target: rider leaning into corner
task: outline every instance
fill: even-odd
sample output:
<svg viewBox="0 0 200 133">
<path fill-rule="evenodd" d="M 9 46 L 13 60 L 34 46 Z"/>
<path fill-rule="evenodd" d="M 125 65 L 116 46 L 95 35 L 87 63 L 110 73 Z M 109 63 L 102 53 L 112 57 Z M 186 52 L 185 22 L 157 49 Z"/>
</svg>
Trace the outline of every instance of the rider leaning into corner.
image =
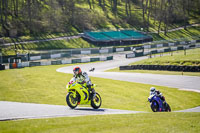
<svg viewBox="0 0 200 133">
<path fill-rule="evenodd" d="M 93 89 L 95 88 L 91 88 L 92 84 L 90 79 L 87 73 L 86 72 L 82 72 L 80 68 L 81 67 L 75 67 L 73 70 L 74 76 L 73 74 L 73 78 L 69 81 L 72 82 L 77 82 L 81 84 L 87 83 L 86 84 L 89 92 L 92 91 L 93 99 L 95 98 L 96 94 L 95 90 Z"/>
<path fill-rule="evenodd" d="M 160 97 L 160 98 L 163 102 L 164 105 L 166 103 L 165 98 L 160 91 L 156 90 L 156 88 L 155 87 L 151 87 L 150 90 L 150 95 L 155 95 L 159 97 Z"/>
</svg>

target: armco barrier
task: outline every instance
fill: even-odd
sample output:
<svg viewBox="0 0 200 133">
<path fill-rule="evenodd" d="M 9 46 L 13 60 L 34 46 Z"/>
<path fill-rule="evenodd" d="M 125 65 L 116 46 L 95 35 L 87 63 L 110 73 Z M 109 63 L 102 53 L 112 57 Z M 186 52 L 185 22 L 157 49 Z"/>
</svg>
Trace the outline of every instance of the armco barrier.
<svg viewBox="0 0 200 133">
<path fill-rule="evenodd" d="M 71 64 L 72 62 L 72 60 L 70 59 L 65 59 L 67 60 L 62 60 L 62 64 Z"/>
<path fill-rule="evenodd" d="M 100 58 L 90 58 L 90 62 L 100 61 Z"/>
<path fill-rule="evenodd" d="M 131 49 L 131 47 L 126 47 L 125 46 L 124 51 L 130 51 Z"/>
<path fill-rule="evenodd" d="M 102 49 L 98 51 L 102 54 L 105 53 L 109 53 L 109 49 Z"/>
<path fill-rule="evenodd" d="M 96 61 L 100 61 L 113 60 L 113 56 L 104 57 L 106 56 L 102 57 L 89 58 L 75 59 L 67 59 L 63 60 L 49 61 L 34 62 L 30 62 L 14 63 L 10 63 L 9 66 L 10 69 L 17 68 L 29 67 L 36 66 L 54 65 L 65 64 L 81 63 L 92 62 Z"/>
<path fill-rule="evenodd" d="M 58 58 L 62 57 L 61 56 L 61 54 L 51 54 L 51 59 Z"/>
<path fill-rule="evenodd" d="M 108 48 L 108 53 L 113 53 L 113 48 Z"/>
<path fill-rule="evenodd" d="M 29 67 L 36 66 L 40 66 L 41 64 L 41 62 L 29 62 Z"/>
<path fill-rule="evenodd" d="M 116 52 L 120 52 L 124 51 L 124 48 L 116 48 Z"/>
<path fill-rule="evenodd" d="M 135 57 L 139 57 L 144 55 L 143 52 L 138 52 L 140 53 L 135 53 Z"/>
<path fill-rule="evenodd" d="M 107 60 L 113 60 L 113 56 L 109 56 L 108 58 L 107 56 Z"/>
<path fill-rule="evenodd" d="M 83 63 L 90 62 L 90 58 L 82 58 L 81 61 Z"/>
<path fill-rule="evenodd" d="M 106 61 L 107 59 L 107 57 L 102 57 L 101 56 L 100 61 Z"/>
<path fill-rule="evenodd" d="M 5 65 L 0 64 L 0 70 L 5 70 Z"/>
<path fill-rule="evenodd" d="M 134 58 L 135 56 L 135 54 L 133 53 L 128 53 L 130 54 L 126 54 L 126 58 Z"/>
<path fill-rule="evenodd" d="M 67 57 L 71 57 L 72 56 L 68 53 L 62 53 L 61 56 L 61 58 Z"/>
<path fill-rule="evenodd" d="M 54 65 L 58 65 L 62 64 L 61 60 L 56 60 L 58 61 L 51 61 L 51 64 Z"/>
<path fill-rule="evenodd" d="M 72 54 L 81 54 L 81 50 L 72 50 Z"/>
<path fill-rule="evenodd" d="M 91 54 L 91 51 L 89 50 L 87 51 L 81 51 L 81 54 Z"/>
<path fill-rule="evenodd" d="M 42 61 L 41 64 L 41 66 L 51 65 L 51 61 Z"/>
<path fill-rule="evenodd" d="M 91 54 L 98 54 L 99 53 L 99 49 L 91 49 Z"/>
<path fill-rule="evenodd" d="M 118 48 L 112 47 L 114 48 L 106 48 L 98 49 L 100 48 L 92 49 L 83 49 L 81 50 L 73 49 L 69 51 L 62 51 L 59 53 L 38 54 L 35 54 L 30 56 L 30 60 L 38 60 L 43 59 L 58 58 L 71 57 L 72 54 L 98 54 L 111 53 L 125 51 L 130 51 L 134 48 L 132 47 L 124 47 Z M 138 50 L 147 49 L 155 49 L 167 47 L 169 48 L 170 47 L 172 51 L 181 50 L 184 48 L 183 46 L 187 46 L 191 44 L 196 45 L 194 44 L 200 42 L 200 40 L 192 40 L 190 41 L 172 42 L 167 43 L 163 43 L 151 45 L 146 45 L 142 46 L 134 47 L 135 48 Z M 156 51 L 153 51 L 150 53 L 155 54 L 156 54 Z M 196 46 L 191 46 L 191 48 L 194 47 Z M 183 48 L 180 47 L 181 44 L 182 46 Z M 199 45 L 195 47 L 200 47 Z M 160 52 L 159 50 L 158 54 Z M 62 55 L 59 55 L 60 54 Z"/>
<path fill-rule="evenodd" d="M 120 66 L 120 70 L 159 70 L 172 71 L 176 71 L 191 72 L 200 72 L 200 66 L 184 66 L 168 65 L 132 65 L 130 66 Z"/>
<path fill-rule="evenodd" d="M 165 49 L 164 48 L 164 52 L 170 52 L 171 49 L 169 48 Z"/>
<path fill-rule="evenodd" d="M 77 63 L 81 63 L 81 59 L 72 59 L 72 64 Z"/>
<path fill-rule="evenodd" d="M 51 54 L 41 54 L 41 59 L 50 59 L 51 58 Z"/>
<path fill-rule="evenodd" d="M 33 60 L 41 60 L 41 56 L 31 56 L 30 58 L 31 62 Z"/>
</svg>

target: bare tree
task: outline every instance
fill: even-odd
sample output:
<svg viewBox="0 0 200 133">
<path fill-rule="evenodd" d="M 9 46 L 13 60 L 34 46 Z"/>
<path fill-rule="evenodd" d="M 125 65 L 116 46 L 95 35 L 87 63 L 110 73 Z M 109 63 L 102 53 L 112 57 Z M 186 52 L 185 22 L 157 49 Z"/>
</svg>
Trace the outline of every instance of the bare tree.
<svg viewBox="0 0 200 133">
<path fill-rule="evenodd" d="M 89 0 L 88 1 L 88 3 L 91 10 L 92 8 L 91 1 Z"/>
<path fill-rule="evenodd" d="M 160 4 L 159 15 L 159 20 L 158 31 L 158 35 L 160 33 L 161 21 L 162 23 L 163 17 L 163 5 L 165 0 L 161 0 Z"/>
<path fill-rule="evenodd" d="M 147 26 L 147 31 L 149 31 L 149 27 L 150 23 L 149 20 L 150 22 L 150 15 L 152 11 L 152 0 L 149 0 L 149 3 L 150 7 L 148 9 L 148 13 Z"/>
</svg>

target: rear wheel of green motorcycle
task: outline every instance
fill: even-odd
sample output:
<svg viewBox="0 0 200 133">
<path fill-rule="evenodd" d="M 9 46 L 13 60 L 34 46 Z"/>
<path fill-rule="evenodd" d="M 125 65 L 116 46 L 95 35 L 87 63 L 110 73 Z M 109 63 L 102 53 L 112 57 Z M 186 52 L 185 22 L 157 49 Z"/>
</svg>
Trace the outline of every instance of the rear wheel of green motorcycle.
<svg viewBox="0 0 200 133">
<path fill-rule="evenodd" d="M 91 101 L 91 106 L 95 109 L 97 109 L 101 106 L 102 102 L 102 101 L 100 96 L 97 92 L 96 95 L 94 99 L 92 100 Z"/>
<path fill-rule="evenodd" d="M 74 94 L 71 92 L 69 92 L 66 97 L 66 101 L 69 107 L 72 109 L 76 108 L 78 104 L 78 99 L 73 97 Z"/>
</svg>

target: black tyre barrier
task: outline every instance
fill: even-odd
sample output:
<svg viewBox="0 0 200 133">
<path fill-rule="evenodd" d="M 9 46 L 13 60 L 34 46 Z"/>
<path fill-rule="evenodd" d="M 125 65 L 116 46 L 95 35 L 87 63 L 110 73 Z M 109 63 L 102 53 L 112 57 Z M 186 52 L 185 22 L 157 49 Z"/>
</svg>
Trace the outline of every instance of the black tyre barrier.
<svg viewBox="0 0 200 133">
<path fill-rule="evenodd" d="M 133 69 L 132 66 L 120 66 L 120 70 L 132 70 Z"/>
<path fill-rule="evenodd" d="M 122 70 L 158 70 L 173 71 L 177 71 L 192 72 L 200 72 L 200 66 L 184 66 L 168 65 L 133 65 L 129 66 L 120 66 L 119 69 Z"/>
</svg>

